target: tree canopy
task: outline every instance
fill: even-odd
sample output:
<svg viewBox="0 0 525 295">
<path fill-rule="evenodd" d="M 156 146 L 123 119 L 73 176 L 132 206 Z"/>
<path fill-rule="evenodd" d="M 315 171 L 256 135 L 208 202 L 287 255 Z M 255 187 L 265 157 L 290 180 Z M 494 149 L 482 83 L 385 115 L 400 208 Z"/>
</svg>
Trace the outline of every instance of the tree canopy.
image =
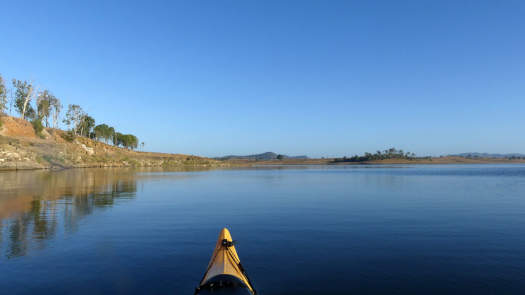
<svg viewBox="0 0 525 295">
<path fill-rule="evenodd" d="M 38 93 L 37 102 L 37 111 L 40 118 L 44 119 L 47 127 L 49 127 L 49 119 L 53 111 L 57 112 L 57 109 L 61 108 L 59 101 L 48 89 Z"/>
<path fill-rule="evenodd" d="M 116 144 L 114 145 L 121 146 L 122 146 L 126 148 L 134 149 L 138 147 L 138 143 L 139 141 L 137 137 L 131 134 L 124 134 L 117 132 L 116 134 L 115 132 Z"/>
<path fill-rule="evenodd" d="M 35 110 L 33 108 L 30 103 L 33 95 L 33 86 L 31 82 L 13 79 L 12 83 L 15 88 L 15 106 L 17 110 L 23 119 L 26 118 L 32 119 L 35 118 L 36 114 Z"/>
<path fill-rule="evenodd" d="M 71 128 L 75 134 L 79 135 L 78 130 L 79 132 L 79 127 L 81 120 L 85 114 L 81 107 L 79 105 L 71 104 L 69 105 L 68 106 L 68 110 L 67 110 L 65 119 L 63 121 L 66 125 L 71 126 Z"/>
<path fill-rule="evenodd" d="M 89 137 L 92 132 L 93 127 L 95 126 L 95 119 L 90 116 L 86 114 L 83 114 L 80 119 L 80 121 L 78 125 L 78 131 L 80 136 L 82 136 Z"/>
<path fill-rule="evenodd" d="M 108 143 L 109 141 L 113 139 L 115 132 L 114 128 L 109 126 L 106 124 L 99 124 L 101 125 L 97 125 L 94 129 L 94 134 L 96 139 L 100 141 L 100 140 L 104 140 L 104 142 Z"/>
</svg>

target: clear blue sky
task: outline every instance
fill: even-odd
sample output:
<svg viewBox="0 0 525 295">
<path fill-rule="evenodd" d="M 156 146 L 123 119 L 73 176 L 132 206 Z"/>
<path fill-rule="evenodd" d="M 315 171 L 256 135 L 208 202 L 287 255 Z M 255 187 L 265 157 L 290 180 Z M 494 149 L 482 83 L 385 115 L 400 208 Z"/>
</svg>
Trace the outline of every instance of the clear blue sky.
<svg viewBox="0 0 525 295">
<path fill-rule="evenodd" d="M 107 123 L 126 133 L 133 133 L 146 143 L 146 150 L 215 156 L 229 154 L 245 154 L 273 151 L 292 155 L 305 154 L 312 156 L 343 156 L 395 146 L 422 155 L 435 155 L 469 151 L 492 152 L 525 152 L 525 1 L 252 1 L 190 1 L 60 1 L 3 1 L 0 7 L 0 73 L 6 78 L 33 79 L 39 87 L 48 88 L 66 104 L 77 103 L 100 123 Z"/>
</svg>

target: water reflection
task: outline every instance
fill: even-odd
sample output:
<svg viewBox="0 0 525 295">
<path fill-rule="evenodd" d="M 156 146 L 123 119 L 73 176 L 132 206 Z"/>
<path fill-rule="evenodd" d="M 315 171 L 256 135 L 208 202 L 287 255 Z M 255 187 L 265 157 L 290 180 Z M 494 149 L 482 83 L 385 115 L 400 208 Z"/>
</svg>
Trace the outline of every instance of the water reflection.
<svg viewBox="0 0 525 295">
<path fill-rule="evenodd" d="M 137 171 L 121 169 L 86 169 L 84 170 L 70 170 L 58 172 L 40 171 L 9 173 L 0 173 L 0 243 L 2 251 L 2 256 L 9 258 L 26 255 L 31 249 L 40 249 L 46 246 L 46 241 L 54 237 L 59 230 L 68 233 L 76 230 L 79 220 L 86 216 L 91 214 L 98 208 L 113 206 L 117 199 L 135 198 L 137 188 Z"/>
</svg>

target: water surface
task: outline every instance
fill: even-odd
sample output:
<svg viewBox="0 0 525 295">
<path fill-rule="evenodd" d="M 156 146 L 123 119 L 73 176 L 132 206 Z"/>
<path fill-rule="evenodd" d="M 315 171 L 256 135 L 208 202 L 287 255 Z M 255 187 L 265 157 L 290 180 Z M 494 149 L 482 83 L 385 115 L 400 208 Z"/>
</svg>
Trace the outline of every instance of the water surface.
<svg viewBox="0 0 525 295">
<path fill-rule="evenodd" d="M 230 227 L 241 259 L 259 294 L 524 294 L 525 287 L 525 165 L 447 165 L 442 166 L 360 166 L 278 167 L 237 170 L 189 171 L 172 172 L 153 170 L 106 169 L 84 169 L 55 172 L 44 171 L 0 173 L 0 293 L 13 294 L 192 294 L 205 269 L 220 229 Z"/>
</svg>

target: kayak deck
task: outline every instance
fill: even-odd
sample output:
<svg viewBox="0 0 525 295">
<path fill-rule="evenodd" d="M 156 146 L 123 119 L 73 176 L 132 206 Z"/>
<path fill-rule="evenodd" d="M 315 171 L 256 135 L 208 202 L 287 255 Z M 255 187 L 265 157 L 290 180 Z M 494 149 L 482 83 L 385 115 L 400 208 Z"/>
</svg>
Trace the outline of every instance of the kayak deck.
<svg viewBox="0 0 525 295">
<path fill-rule="evenodd" d="M 216 294 L 256 294 L 252 285 L 241 264 L 230 233 L 225 227 L 220 233 L 215 248 L 205 273 L 195 293 L 196 294 L 205 294 L 209 292 Z"/>
</svg>

